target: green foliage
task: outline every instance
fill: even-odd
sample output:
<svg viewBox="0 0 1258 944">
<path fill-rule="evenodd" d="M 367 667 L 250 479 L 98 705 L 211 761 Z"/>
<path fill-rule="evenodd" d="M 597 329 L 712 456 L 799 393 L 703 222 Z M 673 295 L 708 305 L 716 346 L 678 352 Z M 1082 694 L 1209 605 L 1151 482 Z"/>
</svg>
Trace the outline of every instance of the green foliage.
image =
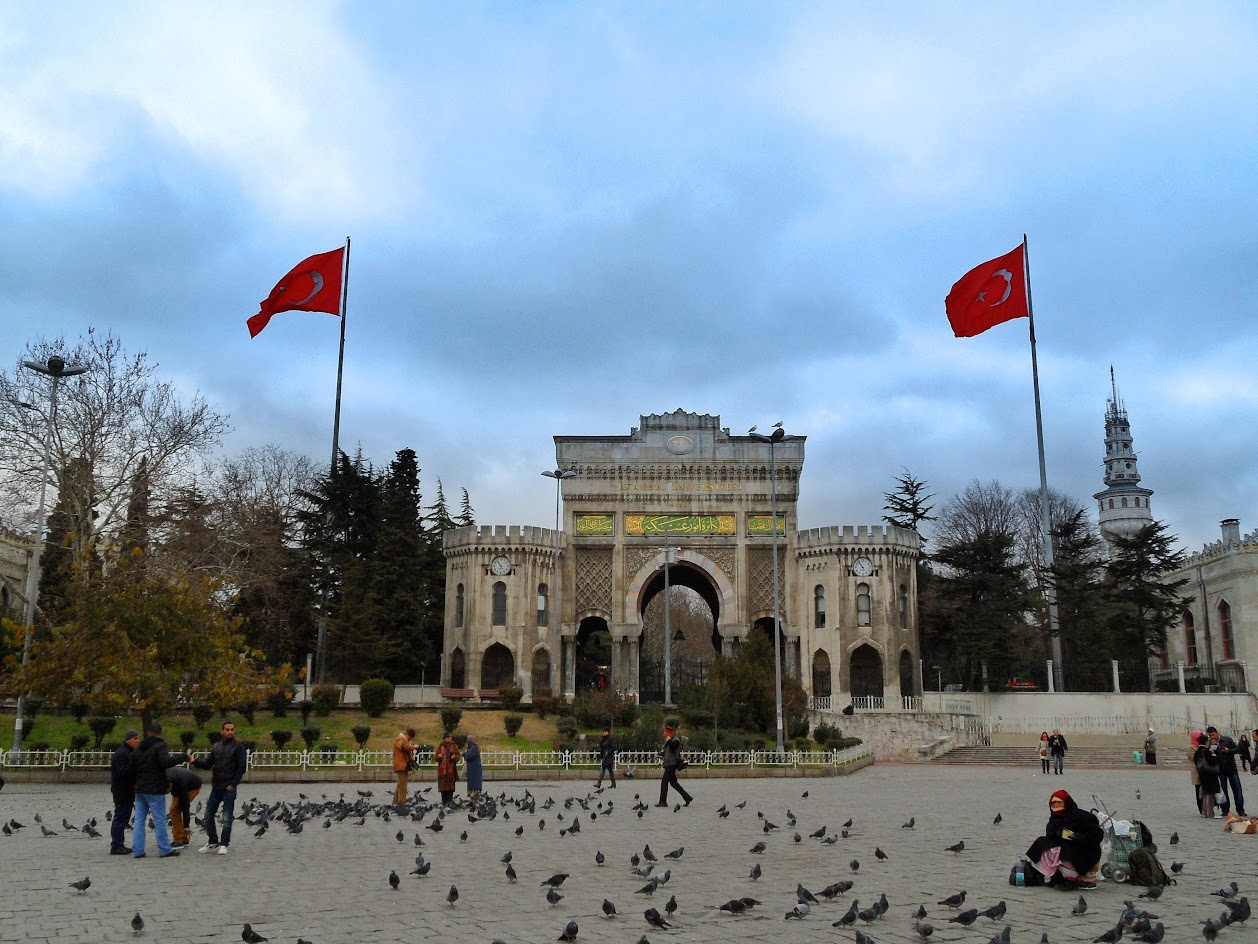
<svg viewBox="0 0 1258 944">
<path fill-rule="evenodd" d="M 786 736 L 792 740 L 804 739 L 808 738 L 810 725 L 806 715 L 797 715 L 788 719 Z"/>
<path fill-rule="evenodd" d="M 88 727 L 95 736 L 94 749 L 99 750 L 105 737 L 116 728 L 118 718 L 111 717 L 93 717 L 88 720 Z"/>
<path fill-rule="evenodd" d="M 80 699 L 76 699 L 70 703 L 68 707 L 71 714 L 77 723 L 83 723 L 86 716 L 89 710 L 88 704 Z"/>
<path fill-rule="evenodd" d="M 185 751 L 189 750 L 195 742 L 197 732 L 189 730 L 184 730 L 179 732 L 178 737 Z"/>
<path fill-rule="evenodd" d="M 302 724 L 308 724 L 309 719 L 315 708 L 314 701 L 305 699 L 297 703 L 298 710 L 301 716 Z"/>
<path fill-rule="evenodd" d="M 543 691 L 535 691 L 532 696 L 532 706 L 534 711 L 540 719 L 545 720 L 549 714 L 553 711 L 555 700 L 550 691 L 545 690 Z"/>
<path fill-rule="evenodd" d="M 522 700 L 524 693 L 522 687 L 512 684 L 507 684 L 499 687 L 498 691 L 499 695 L 499 699 L 504 709 L 512 711 L 518 708 Z"/>
<path fill-rule="evenodd" d="M 813 733 L 813 737 L 817 744 L 831 750 L 840 750 L 863 743 L 860 738 L 843 736 L 841 729 L 837 726 L 833 726 L 827 723 L 818 724 Z"/>
<path fill-rule="evenodd" d="M 1184 590 L 1190 581 L 1186 578 L 1169 582 L 1169 575 L 1183 566 L 1185 552 L 1173 548 L 1177 538 L 1167 533 L 1164 523 L 1152 522 L 1129 537 L 1119 537 L 1114 540 L 1107 575 L 1112 607 L 1107 623 L 1114 648 L 1113 658 L 1136 660 L 1157 652 L 1165 645 L 1167 630 L 1180 618 L 1185 598 Z"/>
<path fill-rule="evenodd" d="M 625 721 L 625 709 L 630 704 L 622 693 L 609 689 L 600 690 L 591 688 L 583 691 L 577 695 L 573 703 L 572 712 L 581 726 L 588 728 L 600 728 L 610 725 L 621 726 L 631 723 Z"/>
<path fill-rule="evenodd" d="M 271 711 L 274 718 L 281 718 L 286 717 L 288 707 L 292 697 L 292 690 L 283 688 L 277 688 L 270 691 L 266 697 L 266 706 Z"/>
<path fill-rule="evenodd" d="M 306 745 L 307 750 L 313 750 L 315 744 L 319 739 L 322 733 L 321 728 L 317 726 L 308 726 L 301 729 L 299 733 Z"/>
<path fill-rule="evenodd" d="M 524 720 L 523 716 L 516 714 L 506 714 L 503 719 L 504 728 L 508 736 L 513 738 L 517 736 L 522 726 Z"/>
<path fill-rule="evenodd" d="M 82 751 L 91 740 L 90 735 L 79 733 L 71 736 L 70 741 L 70 750 L 75 752 Z"/>
<path fill-rule="evenodd" d="M 737 726 L 757 732 L 773 732 L 776 728 L 776 696 L 773 670 L 774 658 L 772 645 L 766 633 L 756 631 L 749 634 L 732 659 L 718 656 L 708 678 L 707 702 L 715 726 L 721 728 Z"/>
<path fill-rule="evenodd" d="M 364 749 L 372 731 L 371 727 L 364 725 L 357 725 L 351 728 L 351 732 L 360 750 Z"/>
<path fill-rule="evenodd" d="M 625 701 L 621 708 L 620 723 L 626 727 L 634 726 L 638 721 L 640 713 L 639 705 L 635 702 L 629 701 Z"/>
<path fill-rule="evenodd" d="M 395 690 L 393 683 L 383 678 L 364 679 L 360 687 L 360 704 L 370 717 L 376 718 L 381 717 L 393 701 Z"/>
<path fill-rule="evenodd" d="M 245 719 L 248 724 L 253 725 L 256 712 L 260 704 L 257 700 L 251 699 L 241 701 L 237 707 L 240 713 Z"/>
<path fill-rule="evenodd" d="M 556 724 L 556 730 L 558 734 L 566 740 L 570 740 L 576 737 L 579 727 L 575 718 L 570 715 L 566 715 L 559 718 Z"/>
<path fill-rule="evenodd" d="M 270 732 L 270 736 L 274 744 L 277 751 L 284 751 L 287 745 L 293 737 L 293 731 L 286 729 L 278 729 Z M 308 744 L 313 742 L 313 738 Z"/>
<path fill-rule="evenodd" d="M 319 752 L 325 755 L 325 757 L 335 754 L 339 749 L 339 745 L 334 742 L 325 742 L 319 745 Z"/>
<path fill-rule="evenodd" d="M 321 684 L 313 687 L 311 693 L 315 714 L 320 717 L 328 717 L 335 708 L 339 706 L 341 699 L 341 690 L 339 686 L 331 684 Z"/>
<path fill-rule="evenodd" d="M 1084 511 L 1079 508 L 1072 517 L 1053 528 L 1054 564 L 1050 572 L 1056 591 L 1058 610 L 1058 627 L 1064 659 L 1067 664 L 1076 664 L 1081 661 L 1099 661 L 1109 649 L 1103 643 L 1108 605 L 1104 584 L 1106 556 L 1096 532 L 1091 526 Z"/>
<path fill-rule="evenodd" d="M 196 703 L 191 707 L 191 712 L 198 729 L 203 729 L 205 725 L 213 716 L 213 710 L 208 704 L 202 703 Z"/>
<path fill-rule="evenodd" d="M 447 706 L 441 708 L 439 712 L 441 718 L 443 731 L 454 731 L 457 727 L 463 715 L 463 711 L 455 707 Z"/>
<path fill-rule="evenodd" d="M 461 751 L 466 748 L 467 740 L 467 734 L 464 732 L 455 732 L 452 736 L 452 740 Z"/>
<path fill-rule="evenodd" d="M 207 735 L 207 740 L 211 747 L 222 740 L 222 734 L 220 730 L 211 730 Z"/>
<path fill-rule="evenodd" d="M 924 481 L 916 479 L 905 467 L 899 475 L 895 477 L 896 489 L 883 495 L 885 502 L 883 509 L 887 513 L 882 516 L 883 521 L 904 529 L 917 532 L 921 522 L 934 520 L 934 516 L 930 514 L 934 507 L 927 503 L 935 496 L 927 493 L 928 486 Z M 925 538 L 921 543 L 925 546 Z"/>
</svg>

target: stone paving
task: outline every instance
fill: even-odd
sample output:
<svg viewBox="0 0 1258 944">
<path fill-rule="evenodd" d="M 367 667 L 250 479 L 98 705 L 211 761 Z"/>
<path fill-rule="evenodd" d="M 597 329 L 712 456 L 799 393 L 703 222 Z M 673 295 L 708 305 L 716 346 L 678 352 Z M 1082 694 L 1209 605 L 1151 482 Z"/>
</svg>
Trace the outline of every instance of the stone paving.
<svg viewBox="0 0 1258 944">
<path fill-rule="evenodd" d="M 1114 924 L 1124 901 L 1143 889 L 1106 882 L 1087 894 L 1090 908 L 1082 918 L 1069 914 L 1077 896 L 1043 888 L 1015 890 L 1006 883 L 1011 865 L 1045 824 L 1049 792 L 1064 787 L 1088 806 L 1096 792 L 1119 816 L 1143 818 L 1154 834 L 1164 865 L 1187 863 L 1179 882 L 1150 907 L 1167 925 L 1166 941 L 1199 940 L 1201 921 L 1223 910 L 1210 892 L 1235 878 L 1244 894 L 1258 890 L 1258 836 L 1232 836 L 1195 814 L 1187 772 L 1148 769 L 1072 771 L 1047 778 L 1034 769 L 876 765 L 844 778 L 691 780 L 692 807 L 656 809 L 657 780 L 621 780 L 618 788 L 594 796 L 592 780 L 490 784 L 513 799 L 531 791 L 540 808 L 469 824 L 464 812 L 451 813 L 439 834 L 403 818 L 369 816 L 361 828 L 346 820 L 323 830 L 321 817 L 294 835 L 277 822 L 260 838 L 239 821 L 229 856 L 198 855 L 192 845 L 177 859 L 110 857 L 107 838 L 94 841 L 61 826 L 63 817 L 78 827 L 94 815 L 107 835 L 108 787 L 9 783 L 0 793 L 0 819 L 21 821 L 27 828 L 0 838 L 0 857 L 6 879 L 0 941 L 239 941 L 244 921 L 273 942 L 465 941 L 554 942 L 569 919 L 579 922 L 578 941 L 742 941 L 854 941 L 854 930 L 831 927 L 856 897 L 864 908 L 886 893 L 890 912 L 863 929 L 877 944 L 918 941 L 910 914 L 924 902 L 936 931 L 931 941 L 986 943 L 1008 922 L 1014 943 L 1036 944 L 1045 930 L 1052 942 L 1091 941 Z M 243 784 L 241 796 L 267 802 L 372 790 L 374 802 L 385 803 L 390 795 L 384 784 Z M 814 892 L 844 878 L 855 888 L 800 920 L 785 920 L 799 882 Z M 672 871 L 671 880 L 647 900 L 628 860 L 647 844 Z M 981 919 L 968 929 L 946 921 L 957 912 L 935 902 L 964 889 L 973 908 L 1009 903 L 1002 923 Z M 673 894 L 678 904 L 673 931 L 649 929 L 642 911 L 663 907 Z M 557 907 L 548 906 L 540 882 L 558 871 L 570 872 Z M 748 894 L 763 903 L 739 917 L 715 910 L 722 901 Z M 407 875 L 414 866 L 416 832 L 433 867 L 425 879 Z M 850 835 L 829 846 L 808 835 L 823 826 L 833 835 L 851 818 Z M 1224 930 L 1223 941 L 1258 940 L 1252 926 Z M 509 850 L 520 881 L 509 885 L 500 858 Z M 129 923 L 137 909 L 147 921 L 144 935 L 134 938 Z M 587 795 L 597 818 L 564 800 Z M 87 875 L 93 884 L 84 895 L 67 886 Z M 600 907 L 606 897 L 622 914 L 605 920 Z M 651 805 L 640 819 L 632 809 L 636 793 Z M 45 837 L 33 819 L 36 812 L 59 836 Z M 561 836 L 578 812 L 582 816 L 580 832 Z M 445 904 L 452 883 L 460 890 L 456 907 Z M 963 838 L 966 849 L 958 855 L 944 849 Z M 397 892 L 387 882 L 390 869 L 402 878 Z M 759 813 L 780 827 L 766 835 Z M 747 876 L 757 862 L 764 872 L 758 883 Z M 748 852 L 758 840 L 768 844 L 762 855 Z M 685 852 L 674 862 L 663 855 L 681 846 Z M 1258 778 L 1244 777 L 1257 799 Z M 1176 829 L 1181 843 L 1167 844 Z"/>
</svg>

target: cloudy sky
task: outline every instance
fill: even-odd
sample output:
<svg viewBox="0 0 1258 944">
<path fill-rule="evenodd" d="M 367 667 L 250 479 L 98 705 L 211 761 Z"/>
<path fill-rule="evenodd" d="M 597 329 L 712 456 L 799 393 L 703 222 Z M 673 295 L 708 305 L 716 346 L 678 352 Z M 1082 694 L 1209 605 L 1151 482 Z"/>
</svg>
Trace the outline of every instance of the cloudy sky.
<svg viewBox="0 0 1258 944">
<path fill-rule="evenodd" d="M 338 333 L 333 315 L 286 313 L 252 341 L 244 322 L 292 264 L 353 237 L 341 445 L 384 465 L 403 446 L 418 451 L 429 496 L 439 475 L 449 495 L 466 486 L 482 523 L 551 523 L 555 434 L 626 434 L 642 414 L 683 409 L 717 414 L 734 433 L 779 420 L 808 438 L 800 526 L 877 522 L 893 476 L 906 467 L 945 499 L 976 477 L 1024 488 L 1038 483 L 1027 322 L 1010 322 L 973 339 L 953 339 L 942 305 L 950 285 L 973 265 L 1013 249 L 1028 233 L 1050 484 L 1083 500 L 1102 487 L 1103 417 L 1113 364 L 1156 513 L 1190 548 L 1217 537 L 1220 517 L 1258 527 L 1258 226 L 1258 16 L 1249 4 L 1056 3 L 1035 11 L 1000 3 L 307 3 L 71 3 L 0 5 L 0 350 L 16 360 L 29 339 L 109 329 L 160 363 L 162 374 L 232 415 L 227 453 L 269 441 L 322 458 L 330 448 Z"/>
</svg>

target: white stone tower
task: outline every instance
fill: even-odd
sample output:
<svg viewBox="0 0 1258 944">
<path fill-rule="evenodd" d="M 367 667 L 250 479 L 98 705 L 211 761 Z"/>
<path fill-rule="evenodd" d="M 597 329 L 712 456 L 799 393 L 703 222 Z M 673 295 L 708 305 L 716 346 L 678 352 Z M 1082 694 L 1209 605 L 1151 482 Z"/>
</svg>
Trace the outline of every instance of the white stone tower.
<svg viewBox="0 0 1258 944">
<path fill-rule="evenodd" d="M 1098 503 L 1100 533 L 1111 546 L 1117 537 L 1129 537 L 1153 521 L 1150 502 L 1152 490 L 1139 486 L 1140 477 L 1137 467 L 1137 455 L 1133 449 L 1129 421 L 1125 408 L 1117 394 L 1113 369 L 1111 365 L 1111 395 L 1105 415 L 1105 490 L 1093 494 Z"/>
</svg>

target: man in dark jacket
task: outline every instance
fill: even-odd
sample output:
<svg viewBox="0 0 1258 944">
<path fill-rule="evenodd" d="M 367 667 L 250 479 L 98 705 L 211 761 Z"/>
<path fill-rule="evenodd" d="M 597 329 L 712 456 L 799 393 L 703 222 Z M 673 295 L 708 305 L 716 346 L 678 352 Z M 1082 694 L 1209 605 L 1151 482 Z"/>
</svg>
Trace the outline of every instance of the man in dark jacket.
<svg viewBox="0 0 1258 944">
<path fill-rule="evenodd" d="M 605 771 L 610 777 L 612 789 L 616 787 L 615 764 L 617 747 L 611 735 L 610 729 L 604 729 L 599 745 L 600 766 L 596 788 L 601 786 Z"/>
<path fill-rule="evenodd" d="M 134 807 L 135 795 L 135 752 L 140 740 L 140 733 L 133 728 L 126 732 L 123 741 L 111 757 L 111 791 L 114 803 L 114 808 L 111 826 L 111 855 L 128 855 L 133 850 L 125 845 L 125 832 Z"/>
<path fill-rule="evenodd" d="M 202 778 L 193 771 L 182 766 L 175 766 L 167 770 L 171 796 L 170 814 L 174 845 L 185 846 L 190 845 L 190 835 L 189 830 L 191 801 L 196 798 L 202 785 Z"/>
<path fill-rule="evenodd" d="M 1063 774 L 1064 758 L 1068 746 L 1065 738 L 1058 729 L 1055 729 L 1049 739 L 1049 750 L 1053 765 L 1054 774 L 1059 775 Z"/>
<path fill-rule="evenodd" d="M 661 781 L 660 799 L 656 806 L 661 807 L 667 806 L 667 797 L 670 784 L 682 797 L 686 806 L 690 805 L 692 798 L 685 790 L 677 780 L 677 772 L 683 765 L 681 741 L 675 735 L 675 729 L 669 726 L 664 726 L 665 741 L 661 753 L 661 762 L 663 773 Z"/>
<path fill-rule="evenodd" d="M 235 738 L 235 725 L 231 722 L 224 722 L 221 731 L 222 738 L 213 747 L 208 758 L 192 760 L 193 766 L 211 770 L 211 790 L 205 813 L 208 842 L 197 851 L 204 853 L 215 852 L 219 855 L 226 855 L 231 841 L 231 833 L 238 786 L 246 772 L 247 754 L 244 745 Z M 221 805 L 223 812 L 221 839 L 217 828 L 216 815 Z"/>
<path fill-rule="evenodd" d="M 171 754 L 162 736 L 162 725 L 155 721 L 146 726 L 146 739 L 141 741 L 136 751 L 135 776 L 135 821 L 133 851 L 136 858 L 145 857 L 146 820 L 151 812 L 154 821 L 160 857 L 178 856 L 179 852 L 173 848 L 167 826 L 166 795 L 169 791 L 168 768 L 187 762 L 189 756 L 185 753 Z"/>
<path fill-rule="evenodd" d="M 1212 746 L 1217 750 L 1220 786 L 1224 799 L 1220 810 L 1225 818 L 1233 806 L 1238 816 L 1246 816 L 1243 792 L 1236 764 L 1237 746 L 1233 739 L 1220 733 L 1216 727 L 1210 725 L 1206 730 Z"/>
</svg>

